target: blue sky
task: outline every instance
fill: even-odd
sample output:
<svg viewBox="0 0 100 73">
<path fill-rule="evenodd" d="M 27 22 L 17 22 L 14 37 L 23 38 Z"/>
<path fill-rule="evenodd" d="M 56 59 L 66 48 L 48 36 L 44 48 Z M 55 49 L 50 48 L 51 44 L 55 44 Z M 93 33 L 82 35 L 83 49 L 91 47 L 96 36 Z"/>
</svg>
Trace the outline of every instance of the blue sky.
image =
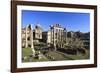
<svg viewBox="0 0 100 73">
<path fill-rule="evenodd" d="M 24 27 L 29 24 L 32 24 L 33 28 L 34 28 L 34 27 L 37 23 L 41 26 L 44 31 L 47 31 L 48 30 L 50 25 L 56 24 L 60 24 L 63 28 L 64 27 L 69 31 L 79 31 L 80 30 L 82 32 L 89 32 L 90 30 L 90 14 L 88 13 L 82 13 L 68 12 L 54 12 L 48 11 L 50 12 L 46 11 L 36 11 L 26 10 L 22 10 L 22 27 Z"/>
</svg>

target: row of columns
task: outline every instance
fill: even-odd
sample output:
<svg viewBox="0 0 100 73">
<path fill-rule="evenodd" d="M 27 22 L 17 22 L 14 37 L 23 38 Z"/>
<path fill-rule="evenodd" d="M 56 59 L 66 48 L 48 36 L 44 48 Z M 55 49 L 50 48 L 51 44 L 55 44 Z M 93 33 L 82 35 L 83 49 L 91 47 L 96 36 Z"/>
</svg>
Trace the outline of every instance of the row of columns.
<svg viewBox="0 0 100 73">
<path fill-rule="evenodd" d="M 66 41 L 66 30 L 65 30 L 62 28 L 52 27 L 51 30 L 51 41 L 55 47 L 55 51 L 56 50 L 56 46 L 62 47 L 63 46 L 63 42 Z"/>
</svg>

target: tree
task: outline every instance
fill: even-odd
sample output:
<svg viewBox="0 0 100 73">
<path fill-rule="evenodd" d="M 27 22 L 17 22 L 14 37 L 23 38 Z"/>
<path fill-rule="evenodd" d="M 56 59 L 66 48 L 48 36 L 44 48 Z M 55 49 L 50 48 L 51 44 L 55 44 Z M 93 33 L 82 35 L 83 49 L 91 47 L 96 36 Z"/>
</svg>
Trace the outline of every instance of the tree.
<svg viewBox="0 0 100 73">
<path fill-rule="evenodd" d="M 67 38 L 67 41 L 66 46 L 74 47 L 81 48 L 83 47 L 83 41 L 77 38 Z"/>
</svg>

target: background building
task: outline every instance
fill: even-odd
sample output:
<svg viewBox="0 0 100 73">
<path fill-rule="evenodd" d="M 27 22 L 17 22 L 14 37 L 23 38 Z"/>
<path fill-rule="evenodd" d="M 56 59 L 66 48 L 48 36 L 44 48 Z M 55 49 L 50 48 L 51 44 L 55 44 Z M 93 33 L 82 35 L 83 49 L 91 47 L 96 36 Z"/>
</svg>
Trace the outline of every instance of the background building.
<svg viewBox="0 0 100 73">
<path fill-rule="evenodd" d="M 37 25 L 36 25 L 33 31 L 33 37 L 35 42 L 38 42 L 42 40 L 42 33 L 43 31 L 41 27 Z"/>
</svg>

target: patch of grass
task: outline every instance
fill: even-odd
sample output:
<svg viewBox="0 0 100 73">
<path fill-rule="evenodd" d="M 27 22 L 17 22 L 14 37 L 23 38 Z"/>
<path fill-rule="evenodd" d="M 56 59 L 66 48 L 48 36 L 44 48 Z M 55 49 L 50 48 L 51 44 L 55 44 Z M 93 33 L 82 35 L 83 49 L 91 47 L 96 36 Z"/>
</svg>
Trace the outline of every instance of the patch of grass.
<svg viewBox="0 0 100 73">
<path fill-rule="evenodd" d="M 22 48 L 22 57 L 32 55 L 33 53 L 31 48 Z"/>
<path fill-rule="evenodd" d="M 47 58 L 41 53 L 42 57 L 40 59 L 36 59 L 34 57 L 30 57 L 30 55 L 32 55 L 33 53 L 31 48 L 22 48 L 22 57 L 26 59 L 22 60 L 23 62 L 40 62 L 40 61 L 49 61 L 49 59 Z M 39 50 L 35 50 L 35 53 L 38 53 L 39 52 Z M 25 58 L 26 57 L 26 58 Z"/>
<path fill-rule="evenodd" d="M 26 62 L 29 61 L 29 56 L 33 54 L 32 49 L 30 48 L 22 48 L 22 58 L 23 58 L 22 62 Z"/>
<path fill-rule="evenodd" d="M 67 56 L 75 60 L 80 60 L 85 59 L 85 56 L 80 54 L 76 55 L 69 55 Z"/>
</svg>

